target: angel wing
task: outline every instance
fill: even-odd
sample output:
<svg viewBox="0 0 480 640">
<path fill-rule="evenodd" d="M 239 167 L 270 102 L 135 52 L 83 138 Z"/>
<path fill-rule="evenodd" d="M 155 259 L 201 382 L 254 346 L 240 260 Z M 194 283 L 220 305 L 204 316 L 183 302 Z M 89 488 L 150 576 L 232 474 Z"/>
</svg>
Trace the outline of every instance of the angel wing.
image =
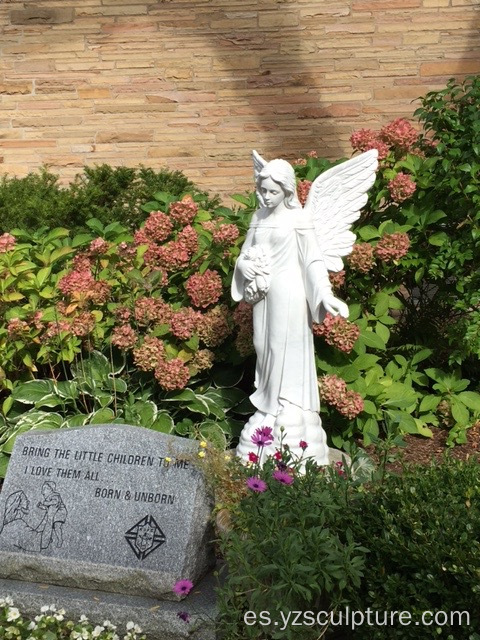
<svg viewBox="0 0 480 640">
<path fill-rule="evenodd" d="M 253 150 L 252 155 L 254 167 L 254 174 L 255 184 L 257 183 L 257 179 L 260 173 L 264 167 L 268 162 L 260 156 L 257 151 Z M 256 193 L 259 203 L 264 207 L 264 202 L 262 197 L 260 193 L 257 188 Z"/>
<path fill-rule="evenodd" d="M 330 271 L 339 272 L 343 267 L 343 257 L 351 253 L 356 237 L 350 230 L 351 226 L 360 216 L 360 211 L 367 201 L 367 191 L 374 183 L 376 170 L 378 166 L 378 152 L 375 148 L 332 168 L 320 175 L 312 184 L 304 208 L 310 212 L 315 227 L 317 239 L 324 257 L 326 268 Z"/>
</svg>

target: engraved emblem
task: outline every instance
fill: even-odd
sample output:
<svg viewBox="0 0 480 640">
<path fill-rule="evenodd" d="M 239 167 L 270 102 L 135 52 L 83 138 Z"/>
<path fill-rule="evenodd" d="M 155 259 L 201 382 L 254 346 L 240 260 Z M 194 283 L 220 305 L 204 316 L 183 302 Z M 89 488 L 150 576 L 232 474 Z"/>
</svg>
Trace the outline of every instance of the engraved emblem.
<svg viewBox="0 0 480 640">
<path fill-rule="evenodd" d="M 143 560 L 160 546 L 165 543 L 166 539 L 164 534 L 158 525 L 153 516 L 147 515 L 127 531 L 125 535 L 126 540 L 138 559 Z"/>
</svg>

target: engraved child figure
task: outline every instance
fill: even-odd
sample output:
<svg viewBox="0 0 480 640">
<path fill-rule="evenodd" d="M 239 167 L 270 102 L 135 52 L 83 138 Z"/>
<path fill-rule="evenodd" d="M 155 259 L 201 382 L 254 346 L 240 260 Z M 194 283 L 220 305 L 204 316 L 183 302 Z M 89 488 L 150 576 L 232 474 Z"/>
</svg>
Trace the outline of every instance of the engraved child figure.
<svg viewBox="0 0 480 640">
<path fill-rule="evenodd" d="M 57 548 L 63 545 L 63 533 L 62 529 L 67 517 L 67 510 L 60 495 L 56 489 L 55 483 L 50 481 L 45 481 L 42 488 L 43 501 L 38 503 L 37 507 L 46 511 L 45 515 L 36 530 L 41 532 L 41 549 L 47 549 L 50 545 L 54 537 Z"/>
<path fill-rule="evenodd" d="M 40 533 L 35 530 L 28 522 L 30 507 L 29 499 L 23 491 L 18 490 L 8 496 L 5 505 L 5 510 L 3 520 L 0 524 L 0 534 L 3 532 L 9 539 L 15 550 L 20 549 L 24 551 L 39 551 L 40 539 Z"/>
</svg>

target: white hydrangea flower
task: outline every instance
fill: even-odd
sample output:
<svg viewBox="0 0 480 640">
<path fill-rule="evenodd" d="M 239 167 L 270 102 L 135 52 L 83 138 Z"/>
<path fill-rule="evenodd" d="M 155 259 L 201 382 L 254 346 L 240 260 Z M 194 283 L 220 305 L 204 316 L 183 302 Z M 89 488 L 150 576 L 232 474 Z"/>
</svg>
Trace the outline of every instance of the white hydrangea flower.
<svg viewBox="0 0 480 640">
<path fill-rule="evenodd" d="M 12 621 L 17 620 L 20 616 L 20 612 L 17 608 L 13 607 L 8 609 L 7 616 L 7 621 Z"/>
</svg>

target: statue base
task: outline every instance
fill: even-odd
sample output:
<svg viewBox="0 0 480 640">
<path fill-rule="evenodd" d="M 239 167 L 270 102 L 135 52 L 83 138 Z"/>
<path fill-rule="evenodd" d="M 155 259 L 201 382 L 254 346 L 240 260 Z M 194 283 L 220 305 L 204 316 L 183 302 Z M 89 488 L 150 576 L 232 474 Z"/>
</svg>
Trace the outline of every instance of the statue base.
<svg viewBox="0 0 480 640">
<path fill-rule="evenodd" d="M 249 419 L 242 431 L 236 453 L 243 461 L 248 462 L 248 456 L 250 452 L 257 453 L 257 447 L 253 444 L 251 439 L 257 428 L 266 426 L 273 429 L 274 440 L 272 444 L 261 448 L 260 465 L 268 455 L 272 455 L 280 448 L 280 444 L 287 445 L 294 456 L 313 459 L 319 465 L 329 465 L 329 451 L 326 441 L 326 435 L 321 425 L 321 419 L 317 412 L 305 410 L 285 401 L 284 402 L 277 416 L 258 411 Z M 305 451 L 298 445 L 304 440 L 308 445 Z"/>
</svg>

